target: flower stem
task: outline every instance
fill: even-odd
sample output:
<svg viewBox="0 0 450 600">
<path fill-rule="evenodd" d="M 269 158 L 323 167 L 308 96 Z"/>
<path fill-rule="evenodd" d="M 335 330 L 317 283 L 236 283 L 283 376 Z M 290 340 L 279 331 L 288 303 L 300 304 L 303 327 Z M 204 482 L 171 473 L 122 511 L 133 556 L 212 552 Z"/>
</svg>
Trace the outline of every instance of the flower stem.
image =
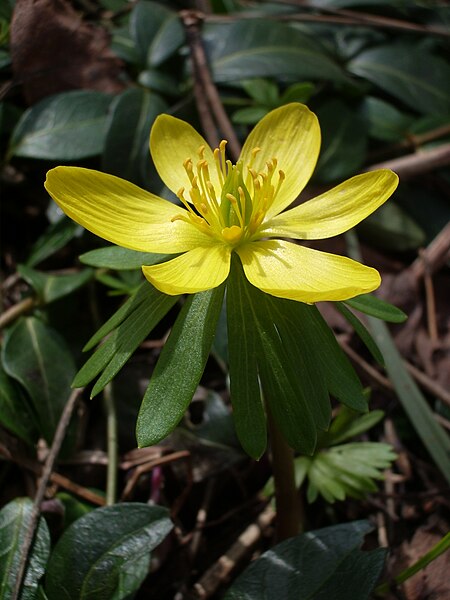
<svg viewBox="0 0 450 600">
<path fill-rule="evenodd" d="M 270 441 L 271 441 L 272 465 L 275 488 L 276 514 L 276 537 L 278 542 L 298 534 L 303 530 L 303 513 L 301 499 L 295 484 L 294 459 L 294 453 L 285 440 L 268 408 L 267 407 Z"/>
<path fill-rule="evenodd" d="M 117 421 L 117 414 L 111 384 L 105 386 L 103 393 L 104 408 L 107 419 L 107 454 L 108 458 L 107 469 L 106 498 L 106 502 L 107 506 L 115 504 L 117 497 L 117 483 L 118 461 Z"/>
</svg>

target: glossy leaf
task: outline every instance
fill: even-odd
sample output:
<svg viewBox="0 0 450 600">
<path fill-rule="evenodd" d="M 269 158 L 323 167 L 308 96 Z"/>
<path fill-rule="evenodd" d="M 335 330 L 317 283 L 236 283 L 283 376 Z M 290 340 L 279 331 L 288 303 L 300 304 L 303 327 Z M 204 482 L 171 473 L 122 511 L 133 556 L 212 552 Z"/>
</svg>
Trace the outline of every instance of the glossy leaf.
<svg viewBox="0 0 450 600">
<path fill-rule="evenodd" d="M 13 379 L 8 376 L 4 370 L 2 365 L 0 365 L 0 421 L 1 425 L 9 430 L 31 446 L 37 441 L 38 435 L 33 413 L 30 408 L 29 404 L 20 387 Z"/>
<path fill-rule="evenodd" d="M 41 434 L 50 445 L 53 440 L 53 436 L 62 411 L 70 394 L 70 384 L 75 373 L 75 366 L 73 358 L 66 344 L 57 332 L 35 317 L 26 317 L 18 321 L 6 334 L 2 350 L 4 367 L 7 373 L 21 384 L 29 394 L 32 408 Z"/>
<path fill-rule="evenodd" d="M 137 503 L 123 503 L 105 508 L 97 509 L 76 520 L 63 534 L 54 548 L 49 563 L 45 583 L 45 591 L 49 598 L 61 600 L 121 600 L 130 596 L 139 588 L 148 571 L 150 560 L 150 551 L 160 544 L 172 528 L 167 509 L 160 507 Z"/>
<path fill-rule="evenodd" d="M 56 276 L 35 270 L 23 265 L 18 265 L 18 272 L 25 281 L 35 290 L 40 302 L 47 304 L 72 293 L 84 285 L 92 278 L 94 273 L 91 269 L 85 269 L 79 272 L 68 275 L 60 275 Z"/>
<path fill-rule="evenodd" d="M 76 160 L 100 154 L 103 148 L 106 131 L 106 115 L 111 100 L 110 96 L 99 92 L 86 90 L 75 90 L 48 97 L 42 100 L 27 110 L 18 123 L 12 135 L 10 143 L 9 154 L 24 157 L 63 161 Z"/>
<path fill-rule="evenodd" d="M 348 300 L 344 302 L 351 307 L 364 313 L 375 317 L 384 321 L 395 323 L 402 323 L 407 319 L 407 315 L 403 311 L 391 304 L 371 294 L 364 294 Z"/>
<path fill-rule="evenodd" d="M 264 78 L 269 77 L 285 80 L 311 79 L 316 80 L 324 79 L 342 82 L 346 80 L 346 76 L 340 67 L 327 54 L 318 42 L 295 29 L 284 24 L 272 20 L 240 20 L 231 24 L 215 24 L 206 26 L 204 35 L 208 46 L 214 78 L 216 82 L 223 83 L 258 77 Z"/>
<path fill-rule="evenodd" d="M 311 599 L 318 600 L 368 600 L 382 571 L 386 552 L 382 549 L 366 552 L 360 550 L 364 535 L 372 529 L 368 522 L 357 521 L 310 532 L 291 538 L 275 546 L 253 562 L 237 579 L 225 596 L 225 600 L 272 600 L 276 598 L 303 600 Z"/>
<path fill-rule="evenodd" d="M 399 100 L 414 110 L 424 113 L 449 115 L 450 111 L 450 66 L 442 58 L 433 55 L 419 46 L 398 43 L 384 46 L 378 46 L 364 51 L 353 59 L 347 66 L 350 72 L 364 78 Z"/>
<path fill-rule="evenodd" d="M 184 30 L 178 15 L 173 11 L 158 3 L 144 0 L 137 3 L 132 12 L 130 19 L 130 32 L 140 56 L 141 63 L 150 66 L 157 66 L 172 55 L 184 41 Z"/>
<path fill-rule="evenodd" d="M 90 251 L 79 256 L 79 260 L 84 264 L 95 267 L 119 270 L 137 269 L 144 265 L 152 265 L 160 262 L 169 257 L 169 255 L 150 253 L 144 253 L 117 246 L 107 246 L 109 247 L 100 248 Z"/>
<path fill-rule="evenodd" d="M 340 181 L 356 173 L 363 163 L 365 158 L 367 142 L 367 127 L 365 121 L 353 109 L 343 102 L 335 99 L 327 102 L 317 111 L 322 133 L 322 141 L 321 152 L 317 166 L 315 176 L 324 182 Z"/>
<path fill-rule="evenodd" d="M 222 305 L 224 290 L 224 284 L 216 288 L 189 296 L 181 310 L 158 360 L 142 402 L 137 423 L 137 439 L 140 447 L 152 445 L 166 437 L 178 424 L 188 406 L 201 379 L 210 351 Z"/>
<path fill-rule="evenodd" d="M 369 131 L 369 135 L 375 139 L 390 142 L 399 141 L 406 137 L 414 120 L 412 116 L 402 112 L 392 105 L 375 97 L 369 96 L 363 101 L 361 112 L 363 117 L 368 120 Z"/>
<path fill-rule="evenodd" d="M 111 112 L 108 122 L 104 149 L 102 157 L 102 170 L 142 186 L 147 187 L 152 171 L 149 150 L 149 138 L 151 126 L 157 115 L 166 111 L 167 105 L 159 96 L 138 88 L 130 88 L 115 98 L 111 106 Z M 156 172 L 153 168 L 153 177 Z"/>
<path fill-rule="evenodd" d="M 32 502 L 27 498 L 18 498 L 3 507 L 0 514 L 0 598 L 7 600 L 13 596 L 21 558 L 21 550 L 28 530 L 32 509 Z M 34 600 L 37 594 L 38 584 L 44 573 L 50 550 L 50 535 L 45 520 L 40 518 L 35 538 L 31 547 L 23 585 L 18 600 Z"/>
</svg>

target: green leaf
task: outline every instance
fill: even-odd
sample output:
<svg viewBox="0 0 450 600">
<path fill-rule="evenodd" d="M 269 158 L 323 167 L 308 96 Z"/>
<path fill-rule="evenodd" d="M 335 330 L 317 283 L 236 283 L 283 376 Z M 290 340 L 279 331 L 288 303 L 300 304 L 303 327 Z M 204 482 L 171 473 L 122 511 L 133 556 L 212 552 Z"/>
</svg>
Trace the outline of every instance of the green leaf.
<svg viewBox="0 0 450 600">
<path fill-rule="evenodd" d="M 309 82 L 302 82 L 291 85 L 287 88 L 280 98 L 279 103 L 281 105 L 287 104 L 293 102 L 307 103 L 310 98 L 314 92 L 315 88 L 315 85 Z"/>
<path fill-rule="evenodd" d="M 424 232 L 420 226 L 401 208 L 391 201 L 383 205 L 357 226 L 359 231 L 368 242 L 384 250 L 390 250 L 399 252 L 403 252 L 417 249 L 424 245 L 426 237 Z"/>
<path fill-rule="evenodd" d="M 148 572 L 151 551 L 164 540 L 172 527 L 167 510 L 161 507 L 137 503 L 124 503 L 94 510 L 74 522 L 64 533 L 53 550 L 46 575 L 45 590 L 49 598 L 61 600 L 121 600 L 130 596 L 138 589 Z"/>
<path fill-rule="evenodd" d="M 169 255 L 140 252 L 117 246 L 108 246 L 90 251 L 79 256 L 79 260 L 84 264 L 95 267 L 112 269 L 117 270 L 127 270 L 140 268 L 144 265 L 148 266 L 162 262 L 169 257 Z"/>
<path fill-rule="evenodd" d="M 343 406 L 339 411 L 337 415 L 333 420 L 328 431 L 322 435 L 321 446 L 326 447 L 341 443 L 359 435 L 369 430 L 381 420 L 384 416 L 383 410 L 374 410 L 361 415 Z"/>
<path fill-rule="evenodd" d="M 18 498 L 3 507 L 0 513 L 0 553 L 1 557 L 0 564 L 0 598 L 6 600 L 13 596 L 21 558 L 21 551 L 30 521 L 33 503 L 27 498 Z M 46 565 L 50 551 L 50 535 L 45 520 L 40 518 L 36 534 L 30 552 L 19 600 L 32 600 L 36 597 L 39 581 L 44 574 Z"/>
<path fill-rule="evenodd" d="M 148 182 L 152 171 L 149 153 L 149 137 L 151 127 L 157 115 L 167 110 L 167 105 L 159 96 L 148 91 L 131 87 L 115 98 L 111 106 L 111 112 L 108 121 L 107 130 L 102 160 L 102 170 L 110 173 L 139 185 L 145 186 Z"/>
<path fill-rule="evenodd" d="M 364 51 L 348 63 L 347 69 L 354 74 L 363 77 L 401 101 L 411 108 L 422 113 L 439 114 L 446 115 L 450 114 L 450 66 L 441 58 L 431 54 L 419 46 L 403 43 L 375 47 Z"/>
<path fill-rule="evenodd" d="M 2 365 L 0 365 L 0 422 L 2 426 L 8 429 L 28 444 L 32 446 L 37 442 L 38 434 L 34 420 L 34 416 L 23 393 L 17 383 L 6 374 Z"/>
<path fill-rule="evenodd" d="M 33 267 L 55 253 L 73 239 L 78 234 L 82 232 L 84 228 L 65 216 L 53 224 L 52 222 L 44 233 L 36 242 L 33 246 L 26 262 L 26 266 Z"/>
<path fill-rule="evenodd" d="M 407 319 L 407 315 L 401 310 L 393 305 L 370 294 L 363 294 L 345 301 L 350 307 L 366 314 L 388 322 L 397 323 L 402 323 Z"/>
<path fill-rule="evenodd" d="M 383 568 L 386 551 L 382 549 L 365 552 L 360 551 L 364 535 L 372 529 L 369 523 L 364 521 L 357 521 L 310 532 L 291 538 L 275 546 L 256 560 L 239 576 L 225 596 L 224 600 L 272 600 L 276 598 L 303 600 L 367 600 L 375 586 Z"/>
<path fill-rule="evenodd" d="M 450 441 L 447 434 L 436 420 L 434 414 L 420 390 L 405 368 L 404 364 L 385 323 L 369 316 L 369 324 L 375 339 L 385 358 L 386 364 L 386 370 L 404 410 L 431 456 L 446 479 L 450 483 Z"/>
<path fill-rule="evenodd" d="M 77 374 L 72 384 L 73 387 L 81 387 L 86 385 L 103 370 L 91 393 L 91 398 L 98 394 L 114 378 L 137 348 L 159 322 L 178 300 L 180 296 L 169 296 L 162 293 L 149 284 L 145 284 L 144 291 L 135 295 L 134 300 L 130 305 L 126 317 L 112 334 L 89 359 Z"/>
<path fill-rule="evenodd" d="M 384 365 L 384 359 L 378 347 L 369 332 L 361 321 L 341 302 L 336 302 L 335 305 L 338 310 L 345 318 L 352 327 L 378 364 L 383 367 Z"/>
<path fill-rule="evenodd" d="M 77 273 L 66 275 L 60 275 L 56 276 L 37 271 L 24 265 L 19 265 L 17 270 L 23 279 L 35 290 L 40 302 L 47 304 L 72 293 L 87 283 L 92 278 L 94 273 L 92 269 L 85 269 Z"/>
<path fill-rule="evenodd" d="M 327 80 L 342 82 L 347 80 L 345 73 L 327 54 L 319 43 L 312 38 L 285 24 L 267 20 L 251 20 L 247 19 L 228 24 L 209 24 L 203 29 L 209 52 L 214 80 L 220 84 L 244 79 L 273 77 L 279 80 L 292 80 L 296 81 L 300 79 Z"/>
<path fill-rule="evenodd" d="M 106 131 L 106 117 L 108 108 L 111 101 L 111 96 L 99 92 L 86 90 L 75 90 L 48 97 L 40 101 L 25 112 L 13 132 L 10 143 L 8 155 L 62 161 L 72 161 L 100 154 L 103 149 Z"/>
<path fill-rule="evenodd" d="M 269 112 L 268 108 L 260 106 L 254 106 L 252 107 L 248 107 L 236 110 L 232 116 L 232 121 L 237 124 L 241 124 L 254 125 Z"/>
<path fill-rule="evenodd" d="M 142 64 L 150 66 L 158 66 L 173 54 L 184 43 L 184 29 L 177 14 L 159 3 L 142 0 L 137 3 L 132 12 L 130 18 L 130 32 L 140 56 Z"/>
<path fill-rule="evenodd" d="M 147 68 L 146 70 L 140 72 L 138 78 L 138 83 L 152 91 L 171 96 L 180 96 L 183 92 L 182 86 L 180 80 L 171 75 L 165 71 L 163 72 L 156 69 Z"/>
<path fill-rule="evenodd" d="M 148 289 L 148 284 L 144 281 L 141 285 L 130 297 L 97 331 L 84 346 L 83 351 L 87 351 L 92 349 L 96 345 L 107 335 L 123 322 L 130 313 L 137 308 L 139 304 L 145 300 L 150 292 Z"/>
<path fill-rule="evenodd" d="M 392 142 L 399 141 L 406 137 L 415 118 L 400 111 L 392 105 L 375 97 L 368 96 L 364 99 L 361 109 L 361 113 L 368 122 L 369 128 L 369 134 L 372 138 L 383 141 Z"/>
<path fill-rule="evenodd" d="M 335 99 L 326 102 L 317 111 L 323 138 L 322 147 L 315 176 L 325 183 L 344 179 L 353 174 L 361 167 L 365 159 L 367 142 L 367 127 L 363 118 L 346 104 L 339 100 Z"/>
<path fill-rule="evenodd" d="M 162 351 L 143 399 L 137 422 L 137 439 L 140 447 L 152 445 L 159 442 L 173 430 L 181 419 L 192 398 L 201 378 L 209 355 L 222 305 L 225 286 L 223 284 L 216 288 L 189 296 L 184 305 L 177 319 Z"/>
<path fill-rule="evenodd" d="M 391 465 L 396 456 L 390 445 L 376 442 L 354 442 L 323 449 L 312 457 L 301 457 L 295 461 L 299 463 L 300 475 L 299 479 L 303 478 L 306 469 L 308 481 L 307 498 L 310 503 L 314 502 L 319 494 L 329 503 L 333 503 L 337 500 L 343 501 L 347 496 L 360 499 L 367 494 L 378 490 L 374 480 L 379 480 L 383 478 L 383 471 Z"/>
<path fill-rule="evenodd" d="M 246 92 L 255 102 L 268 108 L 277 106 L 279 101 L 279 93 L 277 85 L 271 81 L 263 79 L 251 79 L 242 82 L 242 86 Z"/>
<path fill-rule="evenodd" d="M 227 289 L 227 316 L 230 393 L 233 409 L 233 417 L 237 434 L 243 448 L 252 458 L 259 459 L 265 451 L 267 442 L 266 419 L 259 383 L 257 357 L 256 350 L 259 344 L 259 335 L 254 324 L 254 319 L 247 298 L 245 279 L 233 264 L 228 280 Z"/>
<path fill-rule="evenodd" d="M 7 330 L 2 350 L 3 364 L 7 373 L 21 384 L 29 394 L 33 411 L 41 434 L 49 444 L 51 444 L 60 416 L 70 394 L 70 384 L 75 373 L 75 366 L 73 358 L 66 344 L 56 331 L 52 329 L 35 317 L 27 317 L 19 320 L 11 329 Z"/>
<path fill-rule="evenodd" d="M 308 318 L 311 326 L 305 332 L 305 344 L 318 349 L 318 357 L 330 394 L 350 408 L 359 412 L 367 412 L 367 401 L 364 395 L 361 383 L 350 362 L 339 345 L 333 333 L 321 315 L 316 306 L 303 305 L 308 309 Z"/>
</svg>

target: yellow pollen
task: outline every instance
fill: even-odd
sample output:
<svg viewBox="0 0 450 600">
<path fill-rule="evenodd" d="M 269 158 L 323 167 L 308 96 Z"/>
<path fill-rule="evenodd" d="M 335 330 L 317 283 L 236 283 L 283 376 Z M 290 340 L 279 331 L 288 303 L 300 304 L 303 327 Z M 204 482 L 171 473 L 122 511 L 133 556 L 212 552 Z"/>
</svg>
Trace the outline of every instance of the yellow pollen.
<svg viewBox="0 0 450 600">
<path fill-rule="evenodd" d="M 198 150 L 198 155 L 201 160 L 205 159 L 204 158 L 205 145 L 201 145 Z"/>
</svg>

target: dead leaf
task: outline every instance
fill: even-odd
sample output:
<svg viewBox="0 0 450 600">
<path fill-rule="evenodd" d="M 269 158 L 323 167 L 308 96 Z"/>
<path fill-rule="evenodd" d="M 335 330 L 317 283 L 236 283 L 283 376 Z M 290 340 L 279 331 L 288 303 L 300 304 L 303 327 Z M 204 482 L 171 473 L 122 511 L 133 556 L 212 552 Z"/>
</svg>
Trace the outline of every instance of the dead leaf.
<svg viewBox="0 0 450 600">
<path fill-rule="evenodd" d="M 28 104 L 32 104 L 49 95 L 74 89 L 89 89 L 111 93 L 120 93 L 126 86 L 120 79 L 122 72 L 122 61 L 112 53 L 108 46 L 108 34 L 102 29 L 84 22 L 71 5 L 64 0 L 16 0 L 10 32 L 12 65 L 15 84 L 21 84 Z"/>
</svg>

